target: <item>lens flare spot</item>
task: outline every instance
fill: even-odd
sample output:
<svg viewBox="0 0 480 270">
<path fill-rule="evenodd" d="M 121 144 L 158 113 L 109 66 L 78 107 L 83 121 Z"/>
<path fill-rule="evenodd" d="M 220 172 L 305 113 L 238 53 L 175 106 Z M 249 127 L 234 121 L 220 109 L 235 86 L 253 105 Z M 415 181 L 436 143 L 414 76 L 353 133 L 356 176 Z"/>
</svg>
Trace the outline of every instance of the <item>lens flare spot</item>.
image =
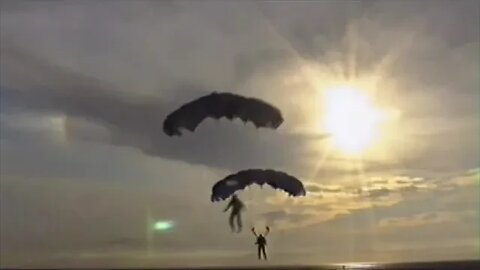
<svg viewBox="0 0 480 270">
<path fill-rule="evenodd" d="M 174 222 L 172 221 L 157 221 L 156 223 L 155 221 L 154 228 L 156 230 L 163 231 L 168 230 L 174 227 Z"/>
</svg>

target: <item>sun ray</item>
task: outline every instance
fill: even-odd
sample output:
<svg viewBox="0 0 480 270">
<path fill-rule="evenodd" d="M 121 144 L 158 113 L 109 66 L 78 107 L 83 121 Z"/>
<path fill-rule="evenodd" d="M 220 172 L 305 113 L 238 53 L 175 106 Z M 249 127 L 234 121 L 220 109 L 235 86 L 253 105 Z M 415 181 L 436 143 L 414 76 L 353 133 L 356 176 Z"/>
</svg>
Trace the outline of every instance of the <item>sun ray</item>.
<svg viewBox="0 0 480 270">
<path fill-rule="evenodd" d="M 298 64 L 297 68 L 299 71 L 310 85 L 315 88 L 316 87 L 314 79 L 317 75 L 315 70 L 311 66 L 308 61 L 307 61 L 284 35 L 282 35 L 275 25 L 272 22 L 260 5 L 256 5 L 261 18 L 263 19 L 268 30 L 281 41 L 281 45 L 285 46 L 286 49 L 291 53 Z"/>
<path fill-rule="evenodd" d="M 313 177 L 316 177 L 321 169 L 322 169 L 325 162 L 331 153 L 332 149 L 331 145 L 329 144 L 327 144 L 323 152 L 322 153 L 320 160 L 316 167 L 314 169 Z"/>
</svg>

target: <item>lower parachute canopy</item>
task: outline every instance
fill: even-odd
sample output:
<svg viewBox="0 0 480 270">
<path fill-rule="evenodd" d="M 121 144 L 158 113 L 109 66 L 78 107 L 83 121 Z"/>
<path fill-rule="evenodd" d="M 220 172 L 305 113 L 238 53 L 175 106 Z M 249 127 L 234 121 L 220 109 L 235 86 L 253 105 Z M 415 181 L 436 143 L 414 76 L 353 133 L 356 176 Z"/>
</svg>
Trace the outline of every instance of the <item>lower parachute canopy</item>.
<svg viewBox="0 0 480 270">
<path fill-rule="evenodd" d="M 204 119 L 209 118 L 219 119 L 223 117 L 231 120 L 235 118 L 239 118 L 244 122 L 251 121 L 257 128 L 262 127 L 276 129 L 282 124 L 283 120 L 280 110 L 269 104 L 259 99 L 253 98 L 249 98 L 229 93 L 215 93 L 204 96 L 185 104 L 167 116 L 163 124 L 163 130 L 169 136 L 181 136 L 181 129 L 186 129 L 193 132 L 196 128 Z"/>
<path fill-rule="evenodd" d="M 280 189 L 286 192 L 290 196 L 305 196 L 306 192 L 302 182 L 296 178 L 283 172 L 266 169 L 268 170 L 258 169 L 248 169 L 250 170 L 245 170 L 229 175 L 215 184 L 212 189 L 211 202 L 225 200 L 239 190 L 245 189 L 246 187 L 255 183 L 261 186 L 267 184 L 276 189 Z"/>
</svg>

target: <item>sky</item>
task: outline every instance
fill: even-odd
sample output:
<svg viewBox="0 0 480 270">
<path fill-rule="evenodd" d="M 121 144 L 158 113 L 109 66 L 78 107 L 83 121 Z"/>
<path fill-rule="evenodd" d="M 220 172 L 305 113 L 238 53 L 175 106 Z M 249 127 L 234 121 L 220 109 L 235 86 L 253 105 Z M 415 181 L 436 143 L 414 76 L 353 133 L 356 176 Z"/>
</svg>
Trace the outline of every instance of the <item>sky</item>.
<svg viewBox="0 0 480 270">
<path fill-rule="evenodd" d="M 247 168 L 269 168 L 284 171 L 301 179 L 307 190 L 307 197 L 290 198 L 280 191 L 255 188 L 239 193 L 246 204 L 245 227 L 270 225 L 268 250 L 271 264 L 316 264 L 363 261 L 395 262 L 412 261 L 478 259 L 479 253 L 479 64 L 479 2 L 472 0 L 442 1 L 209 1 L 0 1 L 0 263 L 1 267 L 131 267 L 256 264 L 254 238 L 248 231 L 231 235 L 223 202 L 210 203 L 211 185 L 227 175 Z M 184 103 L 213 91 L 228 92 L 264 99 L 281 110 L 285 120 L 278 130 L 260 129 L 237 120 L 205 120 L 195 132 L 184 132 L 183 137 L 167 137 L 162 130 L 163 117 Z M 394 114 L 377 130 L 379 134 L 361 156 L 345 154 L 335 144 L 324 119 L 331 113 L 325 92 L 346 83 L 367 92 L 377 107 Z M 173 221 L 173 228 L 149 235 L 148 219 Z M 358 138 L 363 135 L 353 113 L 347 116 L 350 137 Z"/>
</svg>

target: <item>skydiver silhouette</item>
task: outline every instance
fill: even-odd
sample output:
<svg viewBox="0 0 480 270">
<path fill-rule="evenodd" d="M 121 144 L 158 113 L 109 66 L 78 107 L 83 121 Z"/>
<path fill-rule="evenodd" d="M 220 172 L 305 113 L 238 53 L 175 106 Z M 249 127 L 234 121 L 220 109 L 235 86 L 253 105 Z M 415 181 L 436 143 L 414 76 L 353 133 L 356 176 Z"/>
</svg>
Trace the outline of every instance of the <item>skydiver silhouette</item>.
<svg viewBox="0 0 480 270">
<path fill-rule="evenodd" d="M 270 229 L 267 225 L 265 234 L 264 235 L 260 234 L 257 235 L 257 234 L 254 227 L 251 228 L 252 232 L 256 238 L 255 246 L 256 245 L 257 245 L 257 249 L 258 259 L 261 260 L 262 254 L 265 261 L 266 260 L 267 260 L 266 250 L 265 248 L 267 244 L 266 237 L 270 231 Z"/>
<path fill-rule="evenodd" d="M 233 232 L 235 232 L 234 220 L 236 217 L 237 229 L 237 233 L 241 232 L 242 228 L 241 212 L 245 207 L 243 203 L 237 196 L 238 195 L 233 195 L 231 199 L 226 208 L 225 208 L 223 212 L 225 212 L 230 208 L 232 208 L 229 219 L 229 224 L 232 231 Z"/>
</svg>

